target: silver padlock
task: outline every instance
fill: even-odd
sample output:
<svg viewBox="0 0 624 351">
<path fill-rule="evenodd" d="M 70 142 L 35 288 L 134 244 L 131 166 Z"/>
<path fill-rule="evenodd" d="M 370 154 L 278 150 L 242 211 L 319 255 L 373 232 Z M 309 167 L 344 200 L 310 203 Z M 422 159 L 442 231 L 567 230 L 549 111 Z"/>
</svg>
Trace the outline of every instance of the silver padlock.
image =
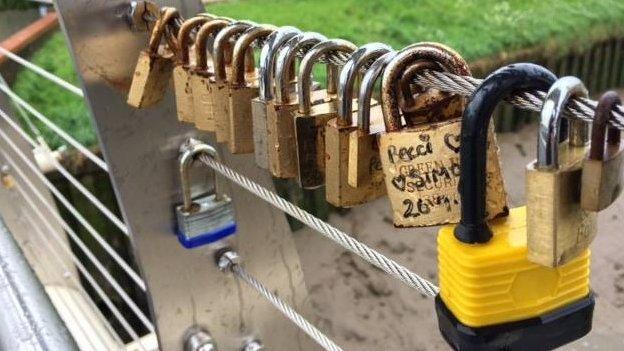
<svg viewBox="0 0 624 351">
<path fill-rule="evenodd" d="M 194 139 L 190 139 L 180 148 L 181 155 L 179 161 L 180 173 L 183 195 L 183 204 L 176 206 L 175 210 L 177 222 L 177 233 L 179 241 L 183 247 L 190 249 L 216 242 L 236 233 L 236 225 L 233 206 L 231 198 L 219 192 L 214 171 L 212 172 L 213 176 L 214 192 L 210 194 L 192 198 L 189 170 L 193 163 L 202 154 L 220 161 L 219 155 L 213 147 Z"/>
</svg>

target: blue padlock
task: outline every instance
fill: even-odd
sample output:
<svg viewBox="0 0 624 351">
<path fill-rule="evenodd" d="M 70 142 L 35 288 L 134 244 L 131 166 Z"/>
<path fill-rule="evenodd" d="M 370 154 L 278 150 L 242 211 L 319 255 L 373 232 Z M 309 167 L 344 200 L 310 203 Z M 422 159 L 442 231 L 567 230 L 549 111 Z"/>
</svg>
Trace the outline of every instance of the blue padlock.
<svg viewBox="0 0 624 351">
<path fill-rule="evenodd" d="M 194 139 L 190 139 L 182 147 L 179 162 L 180 172 L 183 194 L 183 203 L 175 207 L 177 223 L 177 236 L 183 247 L 190 249 L 216 242 L 236 233 L 236 225 L 232 199 L 218 190 L 215 172 L 212 172 L 213 176 L 214 192 L 210 194 L 192 198 L 189 170 L 196 159 L 203 154 L 220 161 L 219 155 L 213 147 Z"/>
</svg>

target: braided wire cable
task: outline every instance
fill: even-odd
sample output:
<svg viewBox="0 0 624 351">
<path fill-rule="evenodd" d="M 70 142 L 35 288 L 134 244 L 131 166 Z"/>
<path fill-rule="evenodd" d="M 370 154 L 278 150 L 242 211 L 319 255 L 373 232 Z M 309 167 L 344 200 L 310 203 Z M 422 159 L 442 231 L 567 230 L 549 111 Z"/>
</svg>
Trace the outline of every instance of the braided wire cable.
<svg viewBox="0 0 624 351">
<path fill-rule="evenodd" d="M 315 341 L 325 350 L 330 351 L 343 351 L 343 349 L 335 343 L 313 325 L 283 300 L 273 293 L 259 281 L 247 272 L 240 264 L 230 261 L 224 269 L 229 269 L 236 276 L 246 283 L 266 299 L 277 309 L 284 315 Z"/>
<path fill-rule="evenodd" d="M 472 77 L 452 75 L 452 73 L 427 70 L 415 78 L 415 83 L 425 87 L 429 87 L 448 92 L 469 96 L 481 84 L 482 80 Z M 596 101 L 585 98 L 571 98 L 564 110 L 564 117 L 579 119 L 589 123 L 593 123 L 593 117 L 597 103 Z M 532 91 L 528 92 L 523 92 L 509 98 L 508 101 L 515 106 L 525 109 L 535 111 L 540 111 L 546 95 L 544 91 Z M 611 113 L 609 124 L 617 129 L 624 130 L 624 108 L 619 104 Z"/>
<path fill-rule="evenodd" d="M 357 240 L 340 230 L 300 208 L 273 192 L 210 157 L 205 154 L 198 158 L 209 167 L 265 201 L 295 218 L 341 246 L 359 256 L 366 261 L 402 282 L 427 296 L 433 297 L 440 291 L 434 284 L 414 273 L 407 268 Z"/>
</svg>

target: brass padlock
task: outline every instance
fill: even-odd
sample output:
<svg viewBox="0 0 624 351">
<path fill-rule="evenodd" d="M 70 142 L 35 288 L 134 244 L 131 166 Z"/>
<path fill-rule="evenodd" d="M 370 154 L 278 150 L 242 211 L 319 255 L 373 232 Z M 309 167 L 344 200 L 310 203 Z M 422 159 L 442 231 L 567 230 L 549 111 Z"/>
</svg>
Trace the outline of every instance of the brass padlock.
<svg viewBox="0 0 624 351">
<path fill-rule="evenodd" d="M 252 100 L 252 116 L 254 147 L 254 153 L 256 165 L 264 169 L 268 169 L 269 165 L 268 157 L 267 124 L 267 102 L 274 98 L 274 86 L 273 77 L 275 73 L 275 64 L 277 53 L 286 42 L 301 33 L 297 28 L 285 26 L 279 29 L 269 36 L 261 51 L 258 71 L 259 79 L 259 89 L 258 96 Z"/>
<path fill-rule="evenodd" d="M 231 153 L 236 154 L 242 154 L 254 152 L 253 129 L 251 103 L 252 99 L 258 96 L 259 87 L 258 74 L 255 68 L 255 65 L 251 65 L 251 71 L 245 64 L 248 51 L 253 56 L 253 50 L 250 45 L 257 40 L 264 39 L 275 31 L 275 27 L 263 25 L 250 28 L 236 41 L 233 52 L 231 78 L 229 82 L 229 128 L 230 126 L 228 145 Z"/>
<path fill-rule="evenodd" d="M 182 122 L 193 123 L 195 114 L 191 78 L 191 67 L 193 66 L 191 60 L 191 34 L 193 30 L 209 21 L 209 18 L 204 16 L 197 16 L 185 21 L 181 26 L 179 30 L 177 39 L 179 47 L 178 58 L 173 71 L 174 90 L 176 99 L 176 105 L 178 120 Z"/>
<path fill-rule="evenodd" d="M 194 69 L 190 71 L 190 77 L 193 96 L 194 110 L 195 114 L 194 121 L 196 128 L 203 131 L 214 132 L 215 126 L 213 107 L 212 88 L 214 81 L 214 71 L 212 59 L 208 57 L 208 41 L 212 38 L 222 29 L 229 25 L 230 21 L 220 18 L 209 21 L 201 26 L 196 36 L 195 45 L 195 54 L 196 56 Z"/>
<path fill-rule="evenodd" d="M 460 95 L 447 93 L 432 89 L 421 90 L 414 99 L 409 88 L 409 96 L 399 99 L 400 93 L 406 93 L 403 81 L 434 64 L 440 69 L 462 76 L 470 75 L 468 65 L 455 51 L 438 43 L 418 43 L 403 49 L 388 65 L 384 72 L 382 83 L 382 105 L 386 132 L 380 134 L 379 149 L 388 195 L 393 211 L 394 225 L 400 227 L 427 226 L 459 222 L 460 216 L 459 195 L 457 190 L 460 168 L 459 158 L 461 127 L 461 118 L 465 105 L 465 98 Z M 508 214 L 507 199 L 500 164 L 498 147 L 493 127 L 488 131 L 488 219 Z M 400 102 L 409 113 L 411 121 L 406 118 L 407 123 L 419 123 L 402 126 Z M 409 68 L 416 65 L 416 69 Z"/>
<path fill-rule="evenodd" d="M 153 106 L 160 102 L 163 98 L 170 81 L 174 64 L 174 56 L 171 35 L 167 29 L 175 20 L 181 18 L 178 12 L 175 8 L 167 7 L 163 7 L 159 17 L 151 31 L 148 49 L 141 51 L 134 73 L 130 89 L 128 94 L 127 103 L 136 108 L 144 108 Z M 164 36 L 167 39 L 169 48 L 160 45 Z"/>
<path fill-rule="evenodd" d="M 616 91 L 609 91 L 602 95 L 597 105 L 592 128 L 592 135 L 589 153 L 583 164 L 581 188 L 581 206 L 584 210 L 596 212 L 606 209 L 619 197 L 622 191 L 623 179 L 624 145 L 621 141 L 621 131 L 608 125 L 608 121 L 614 108 L 622 103 Z"/>
<path fill-rule="evenodd" d="M 358 99 L 357 124 L 356 128 L 349 133 L 348 184 L 353 188 L 365 187 L 372 183 L 377 184 L 380 180 L 383 184 L 384 176 L 379 151 L 379 134 L 385 130 L 382 108 L 380 104 L 371 106 L 372 95 L 376 82 L 392 59 L 397 55 L 397 51 L 391 51 L 377 59 L 366 72 L 361 81 Z M 380 195 L 386 194 L 385 183 L 377 190 Z M 374 199 L 375 194 L 371 194 L 370 200 Z"/>
<path fill-rule="evenodd" d="M 325 182 L 325 126 L 329 120 L 337 117 L 337 81 L 335 65 L 327 64 L 327 84 L 323 103 L 312 104 L 312 70 L 315 64 L 323 57 L 331 53 L 342 53 L 351 54 L 358 48 L 352 43 L 338 38 L 321 42 L 312 47 L 302 60 L 300 65 L 297 84 L 298 104 L 298 109 L 294 120 L 297 151 L 298 179 L 300 186 L 305 189 L 312 189 L 322 186 Z"/>
<path fill-rule="evenodd" d="M 524 207 L 512 209 L 509 216 L 487 221 L 487 192 L 494 189 L 487 189 L 487 135 L 493 112 L 499 102 L 515 93 L 532 90 L 546 90 L 555 79 L 554 75 L 545 68 L 530 64 L 514 64 L 502 68 L 488 76 L 474 92 L 462 119 L 461 175 L 460 192 L 462 217 L 459 225 L 442 227 L 438 235 L 438 263 L 440 290 L 435 302 L 440 332 L 451 347 L 456 350 L 500 351 L 551 350 L 582 337 L 591 330 L 594 304 L 594 296 L 590 289 L 590 254 L 588 250 L 567 265 L 555 268 L 541 266 L 527 260 L 527 214 Z"/>
<path fill-rule="evenodd" d="M 562 118 L 562 111 L 571 96 L 587 97 L 587 89 L 577 77 L 563 77 L 556 81 L 550 89 L 542 107 L 538 143 L 537 160 L 529 164 L 526 171 L 528 251 L 528 260 L 549 267 L 557 267 L 572 261 L 588 248 L 596 233 L 596 214 L 585 211 L 581 208 L 580 199 L 582 171 L 582 165 L 587 153 L 587 138 L 573 138 L 572 135 L 584 135 L 578 129 L 584 129 L 583 124 L 570 123 L 570 137 L 568 142 L 560 143 L 559 131 Z"/>
<path fill-rule="evenodd" d="M 338 92 L 338 117 L 330 120 L 326 124 L 325 128 L 326 200 L 331 204 L 338 207 L 350 207 L 362 204 L 371 199 L 376 198 L 384 194 L 383 178 L 376 184 L 368 183 L 368 186 L 356 188 L 349 185 L 348 182 L 349 134 L 358 128 L 353 125 L 353 110 L 354 100 L 358 102 L 357 111 L 361 108 L 358 100 L 354 98 L 354 88 L 361 71 L 374 60 L 392 50 L 388 45 L 380 43 L 370 43 L 361 47 L 353 53 L 340 72 Z"/>
<path fill-rule="evenodd" d="M 290 82 L 290 71 L 295 61 L 298 51 L 306 51 L 326 38 L 318 33 L 309 32 L 298 35 L 287 42 L 279 52 L 275 69 L 275 99 L 268 102 L 267 109 L 267 140 L 269 160 L 269 169 L 274 177 L 281 178 L 293 178 L 297 176 L 296 142 L 295 140 L 294 117 L 298 106 L 296 94 L 291 95 Z"/>
<path fill-rule="evenodd" d="M 234 36 L 241 34 L 252 26 L 249 22 L 235 22 L 220 31 L 215 38 L 213 52 L 214 76 L 214 82 L 211 86 L 211 93 L 213 108 L 213 114 L 215 122 L 215 130 L 217 143 L 226 143 L 230 140 L 230 135 L 229 88 L 227 81 L 228 77 L 228 70 L 231 74 L 231 64 L 227 68 L 226 51 L 231 54 L 232 48 L 230 41 Z"/>
</svg>

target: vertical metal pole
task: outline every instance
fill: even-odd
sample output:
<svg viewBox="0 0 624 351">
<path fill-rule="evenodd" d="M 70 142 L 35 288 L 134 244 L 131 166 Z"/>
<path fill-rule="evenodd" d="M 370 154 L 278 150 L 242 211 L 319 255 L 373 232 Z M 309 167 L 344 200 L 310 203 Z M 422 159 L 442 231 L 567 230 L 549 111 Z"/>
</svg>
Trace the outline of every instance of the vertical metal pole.
<svg viewBox="0 0 624 351">
<path fill-rule="evenodd" d="M 131 234 L 133 246 L 148 288 L 151 312 L 155 322 L 161 350 L 182 350 L 185 332 L 194 324 L 203 327 L 213 336 L 220 350 L 238 350 L 249 336 L 259 336 L 270 350 L 317 350 L 309 339 L 253 291 L 237 283 L 233 275 L 224 275 L 214 266 L 210 247 L 190 251 L 182 248 L 174 235 L 174 205 L 182 200 L 176 163 L 180 144 L 188 137 L 195 137 L 215 145 L 213 135 L 201 133 L 190 126 L 178 122 L 171 92 L 159 106 L 146 110 L 134 110 L 125 103 L 126 95 L 139 51 L 146 46 L 147 34 L 131 32 L 123 16 L 129 7 L 129 0 L 56 0 L 55 4 L 81 79 L 120 207 Z M 285 215 L 235 185 L 222 184 L 234 201 L 239 229 L 235 245 L 248 270 L 310 318 L 305 285 L 298 256 Z M 252 155 L 233 156 L 221 147 L 223 161 L 268 188 L 274 189 L 269 174 L 255 166 Z M 171 0 L 158 2 L 177 7 L 186 18 L 203 10 L 198 0 Z"/>
</svg>

